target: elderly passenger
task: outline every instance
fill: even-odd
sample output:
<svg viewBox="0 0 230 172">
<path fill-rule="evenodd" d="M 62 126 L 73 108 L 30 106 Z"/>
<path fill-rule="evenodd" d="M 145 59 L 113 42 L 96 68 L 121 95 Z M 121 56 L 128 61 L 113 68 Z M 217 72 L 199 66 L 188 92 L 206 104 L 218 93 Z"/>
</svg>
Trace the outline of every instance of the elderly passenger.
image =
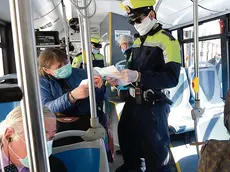
<svg viewBox="0 0 230 172">
<path fill-rule="evenodd" d="M 3 165 L 5 172 L 29 172 L 29 161 L 27 156 L 25 136 L 24 134 L 21 107 L 19 106 L 12 110 L 7 116 L 5 120 L 1 122 L 0 127 L 0 135 L 1 149 L 1 153 L 3 161 Z M 56 132 L 56 118 L 48 108 L 43 107 L 44 121 L 46 133 L 46 141 L 50 163 L 51 171 L 56 172 L 65 172 L 66 170 L 65 166 L 63 165 L 61 161 L 50 155 L 52 154 L 52 145 L 54 136 Z M 40 150 L 35 150 L 38 152 Z M 0 165 L 0 169 L 2 168 Z"/>
<path fill-rule="evenodd" d="M 134 42 L 134 40 L 133 36 L 129 35 L 121 35 L 119 38 L 118 43 L 122 52 L 126 58 L 126 59 L 128 63 L 129 58 L 131 54 L 131 49 Z"/>
</svg>

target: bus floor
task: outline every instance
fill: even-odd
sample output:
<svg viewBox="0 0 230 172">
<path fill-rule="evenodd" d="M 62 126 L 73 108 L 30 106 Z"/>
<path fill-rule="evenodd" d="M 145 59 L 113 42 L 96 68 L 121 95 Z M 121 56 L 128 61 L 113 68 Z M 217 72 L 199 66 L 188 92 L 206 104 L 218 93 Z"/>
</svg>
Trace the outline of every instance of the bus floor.
<svg viewBox="0 0 230 172">
<path fill-rule="evenodd" d="M 191 143 L 195 141 L 195 136 L 194 132 L 189 132 L 184 134 L 172 135 L 170 136 L 171 140 L 171 152 L 173 156 L 172 156 L 170 164 L 171 164 L 171 171 L 174 172 L 195 172 L 197 171 L 198 157 L 196 151 L 196 147 L 194 146 L 190 146 L 190 142 Z M 122 156 L 120 155 L 115 154 L 115 159 L 114 163 L 110 164 L 109 163 L 110 171 L 111 172 L 115 172 L 116 168 L 118 168 L 123 162 Z M 119 147 L 117 146 L 115 146 L 115 151 L 119 149 Z"/>
</svg>

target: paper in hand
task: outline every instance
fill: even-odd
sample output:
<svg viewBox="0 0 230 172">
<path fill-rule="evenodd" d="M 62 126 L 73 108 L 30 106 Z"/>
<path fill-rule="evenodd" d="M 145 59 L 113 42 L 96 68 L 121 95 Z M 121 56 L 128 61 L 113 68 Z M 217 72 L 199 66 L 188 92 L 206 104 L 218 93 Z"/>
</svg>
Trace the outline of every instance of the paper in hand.
<svg viewBox="0 0 230 172">
<path fill-rule="evenodd" d="M 102 68 L 96 67 L 94 69 L 94 74 L 99 74 L 103 77 L 109 77 L 115 79 L 119 80 L 118 81 L 118 84 L 121 86 L 125 86 L 130 84 L 130 83 L 123 80 L 122 81 L 122 76 L 121 74 L 114 65 L 106 67 Z"/>
<path fill-rule="evenodd" d="M 88 79 L 83 79 L 85 80 L 82 80 L 80 84 L 79 85 L 79 86 L 84 85 L 88 85 Z"/>
</svg>

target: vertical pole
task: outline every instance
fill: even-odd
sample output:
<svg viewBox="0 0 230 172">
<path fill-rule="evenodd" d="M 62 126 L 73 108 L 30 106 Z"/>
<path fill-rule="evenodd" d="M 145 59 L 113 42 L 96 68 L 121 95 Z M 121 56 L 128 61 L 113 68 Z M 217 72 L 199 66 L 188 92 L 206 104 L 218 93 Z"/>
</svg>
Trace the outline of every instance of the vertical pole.
<svg viewBox="0 0 230 172">
<path fill-rule="evenodd" d="M 99 124 L 97 116 L 97 107 L 95 95 L 94 80 L 93 74 L 92 57 L 92 53 L 91 42 L 90 38 L 91 36 L 90 32 L 89 19 L 84 17 L 83 19 L 84 29 L 85 48 L 86 52 L 87 70 L 88 75 L 89 89 L 90 106 L 91 118 L 91 126 L 93 127 L 97 127 L 93 125 L 95 125 Z M 83 14 L 86 15 L 89 13 L 88 7 L 87 9 L 83 10 Z M 87 0 L 83 0 L 83 6 L 85 6 Z"/>
<path fill-rule="evenodd" d="M 66 8 L 63 0 L 61 2 L 62 6 L 63 18 L 64 29 L 65 35 L 66 52 L 68 59 L 68 60 L 70 64 L 70 60 L 69 47 L 69 28 L 67 23 Z"/>
<path fill-rule="evenodd" d="M 195 114 L 194 123 L 195 133 L 196 139 L 198 142 L 198 131 L 197 127 L 200 116 L 200 112 L 199 114 L 201 108 L 200 107 L 199 90 L 199 34 L 198 29 L 199 31 L 198 18 L 198 0 L 194 0 L 193 3 L 193 11 L 194 29 L 194 68 L 195 76 L 194 80 L 195 102 L 195 109 L 197 113 Z M 200 151 L 199 153 L 199 148 L 197 145 L 197 151 L 199 157 Z"/>
<path fill-rule="evenodd" d="M 83 65 L 83 69 L 86 69 L 86 54 L 85 45 L 84 34 L 83 21 L 82 17 L 78 11 L 77 10 L 78 15 L 80 30 L 80 37 L 81 41 L 82 55 Z"/>
<path fill-rule="evenodd" d="M 48 159 L 48 155 L 45 142 L 46 138 L 45 136 L 44 125 L 43 112 L 42 108 L 41 97 L 39 89 L 39 82 L 37 64 L 37 58 L 34 33 L 32 9 L 31 0 L 10 0 L 10 7 L 12 27 L 14 44 L 15 58 L 17 71 L 18 83 L 19 87 L 22 89 L 24 96 L 21 102 L 22 113 L 24 129 L 25 136 L 27 149 L 27 155 L 29 159 L 30 167 L 30 171 L 35 172 L 39 172 L 44 171 L 49 172 L 50 170 Z"/>
<path fill-rule="evenodd" d="M 193 11 L 194 27 L 194 65 L 195 77 L 199 78 L 199 36 L 198 29 L 199 31 L 198 24 L 198 0 L 194 0 L 193 7 Z M 195 105 L 198 109 L 200 107 L 199 92 L 199 91 L 195 93 L 195 101 L 196 101 Z"/>
</svg>

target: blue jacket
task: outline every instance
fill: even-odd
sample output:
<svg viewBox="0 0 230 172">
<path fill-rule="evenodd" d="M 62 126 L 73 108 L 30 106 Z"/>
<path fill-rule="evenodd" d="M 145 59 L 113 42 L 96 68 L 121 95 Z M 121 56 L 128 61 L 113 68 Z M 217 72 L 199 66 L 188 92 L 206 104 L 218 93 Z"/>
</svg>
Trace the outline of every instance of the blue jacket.
<svg viewBox="0 0 230 172">
<path fill-rule="evenodd" d="M 41 91 L 42 103 L 46 106 L 55 114 L 59 112 L 68 116 L 73 116 L 90 115 L 90 107 L 89 98 L 84 99 L 80 100 L 73 104 L 69 101 L 68 95 L 68 91 L 67 93 L 63 90 L 58 82 L 54 77 L 50 76 L 45 76 L 47 77 L 40 77 L 40 87 Z M 72 90 L 79 86 L 80 82 L 85 79 L 87 79 L 87 74 L 84 70 L 76 68 L 72 68 L 72 74 L 66 79 L 65 80 L 69 86 L 71 90 Z M 96 100 L 98 105 L 102 103 L 104 99 L 104 95 L 106 90 L 104 85 L 101 89 L 96 88 Z"/>
</svg>

